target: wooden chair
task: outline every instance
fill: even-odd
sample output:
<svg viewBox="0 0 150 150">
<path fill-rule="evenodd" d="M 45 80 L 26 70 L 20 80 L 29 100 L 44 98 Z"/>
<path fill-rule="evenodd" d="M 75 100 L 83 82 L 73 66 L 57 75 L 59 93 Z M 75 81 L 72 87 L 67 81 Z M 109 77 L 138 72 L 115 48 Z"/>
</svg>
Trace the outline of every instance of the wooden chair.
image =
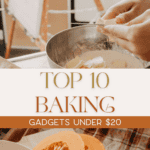
<svg viewBox="0 0 150 150">
<path fill-rule="evenodd" d="M 3 16 L 2 18 L 3 14 L 2 1 L 0 1 L 0 30 L 2 30 L 3 34 L 3 38 L 0 42 L 0 56 L 4 57 L 5 49 L 5 45 L 6 47 L 5 42 L 5 36 L 4 31 L 3 20 Z"/>
<path fill-rule="evenodd" d="M 49 0 L 44 0 L 43 8 L 42 17 L 41 25 L 40 34 L 40 38 L 35 39 L 35 44 L 39 47 L 41 51 L 44 51 L 45 49 L 46 44 L 47 40 L 48 26 L 47 28 L 48 22 L 48 14 L 47 12 L 49 8 Z M 12 20 L 10 32 L 8 38 L 8 40 L 6 48 L 5 58 L 8 59 L 10 55 L 11 49 L 13 38 L 15 27 L 15 25 L 17 21 L 15 17 L 13 17 L 13 22 Z M 8 6 L 8 0 L 7 0 L 5 2 Z M 22 25 L 20 23 L 21 28 L 23 28 L 24 29 Z M 32 38 L 31 36 L 30 38 Z"/>
<path fill-rule="evenodd" d="M 98 11 L 104 11 L 104 8 L 102 4 L 101 0 L 94 0 L 95 3 L 97 7 Z"/>
</svg>

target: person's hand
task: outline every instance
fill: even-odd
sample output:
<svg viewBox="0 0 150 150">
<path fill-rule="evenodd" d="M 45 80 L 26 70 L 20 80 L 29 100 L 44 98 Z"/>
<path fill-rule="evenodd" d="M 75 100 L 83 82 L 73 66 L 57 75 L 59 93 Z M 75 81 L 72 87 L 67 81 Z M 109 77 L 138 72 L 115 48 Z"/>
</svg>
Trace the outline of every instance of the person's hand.
<svg viewBox="0 0 150 150">
<path fill-rule="evenodd" d="M 107 10 L 105 14 L 105 15 L 101 18 L 105 20 L 110 19 L 116 18 L 116 23 L 118 24 L 122 24 L 126 23 L 130 21 L 136 17 L 140 15 L 148 9 L 150 8 L 150 0 L 121 0 L 121 1 L 111 7 Z"/>
<path fill-rule="evenodd" d="M 116 43 L 125 49 L 126 49 L 140 57 L 141 59 L 145 60 L 150 61 L 150 9 L 146 11 L 141 15 L 131 21 L 125 25 L 109 25 L 104 27 L 101 31 L 103 33 L 114 39 Z"/>
</svg>

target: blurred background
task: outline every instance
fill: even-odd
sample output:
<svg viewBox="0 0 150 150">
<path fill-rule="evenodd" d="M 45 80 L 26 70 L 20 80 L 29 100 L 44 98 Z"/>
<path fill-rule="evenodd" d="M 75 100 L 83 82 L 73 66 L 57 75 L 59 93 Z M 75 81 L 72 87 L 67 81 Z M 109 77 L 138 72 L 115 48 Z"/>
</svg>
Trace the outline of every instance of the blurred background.
<svg viewBox="0 0 150 150">
<path fill-rule="evenodd" d="M 100 11 L 95 3 L 97 0 L 54 0 L 56 1 L 50 0 L 44 0 L 42 1 L 47 1 L 47 5 L 49 13 L 47 12 L 48 17 L 48 21 L 46 25 L 47 29 L 47 40 L 53 35 L 63 30 L 76 26 L 78 26 L 78 23 L 88 23 L 96 17 L 100 16 L 100 12 L 103 13 L 111 6 L 121 0 L 98 0 L 101 3 L 104 9 Z M 9 58 L 15 57 L 32 53 L 35 53 L 41 51 L 40 47 L 38 46 L 37 45 L 33 38 L 32 38 L 28 35 L 28 31 L 23 24 L 20 27 L 20 21 L 17 17 L 16 22 L 14 28 L 10 54 Z M 11 7 L 8 5 L 14 5 L 12 4 L 18 1 L 16 0 L 0 0 L 0 9 L 1 7 L 0 16 L 0 55 L 4 57 L 5 57 L 5 52 L 8 45 L 10 40 L 9 37 L 11 33 L 13 17 L 8 8 Z M 73 13 L 68 11 L 75 10 Z M 22 0 L 18 0 L 21 2 L 26 1 Z"/>
</svg>

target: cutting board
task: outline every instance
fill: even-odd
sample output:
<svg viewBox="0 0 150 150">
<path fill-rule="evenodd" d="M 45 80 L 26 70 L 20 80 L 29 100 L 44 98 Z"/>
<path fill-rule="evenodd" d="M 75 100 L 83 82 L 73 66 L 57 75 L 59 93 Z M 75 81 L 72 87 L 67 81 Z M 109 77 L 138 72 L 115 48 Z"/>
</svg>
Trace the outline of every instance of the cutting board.
<svg viewBox="0 0 150 150">
<path fill-rule="evenodd" d="M 73 129 L 69 128 L 62 128 L 58 129 L 51 129 L 44 131 L 42 131 L 38 133 L 26 136 L 22 138 L 20 142 L 18 142 L 18 143 L 31 149 L 32 149 L 41 141 L 45 138 L 52 135 L 57 133 L 61 131 L 74 131 Z"/>
</svg>

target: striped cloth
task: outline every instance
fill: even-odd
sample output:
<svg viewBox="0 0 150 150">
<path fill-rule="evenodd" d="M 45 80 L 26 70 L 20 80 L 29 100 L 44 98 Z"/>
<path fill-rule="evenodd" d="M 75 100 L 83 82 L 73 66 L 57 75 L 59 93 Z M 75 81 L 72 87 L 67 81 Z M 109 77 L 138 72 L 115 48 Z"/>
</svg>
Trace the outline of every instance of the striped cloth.
<svg viewBox="0 0 150 150">
<path fill-rule="evenodd" d="M 4 129 L 0 128 L 0 140 L 2 140 L 9 130 L 10 129 Z"/>
<path fill-rule="evenodd" d="M 99 139 L 103 144 L 105 146 L 105 150 L 150 150 L 150 128 L 148 129 L 138 128 L 134 128 L 126 129 L 128 128 L 123 129 L 119 128 L 115 129 L 103 129 L 99 128 L 99 129 L 92 128 L 90 129 L 76 129 L 74 130 L 78 133 L 81 133 L 88 134 L 93 136 L 95 133 L 95 137 Z"/>
<path fill-rule="evenodd" d="M 103 128 L 95 129 L 97 128 L 79 129 L 73 129 L 76 131 L 74 132 L 87 134 L 94 136 L 102 142 L 105 147 L 105 150 L 150 150 L 150 128 L 146 129 L 142 128 L 128 128 L 121 129 L 123 128 L 111 129 L 105 129 L 107 128 L 101 129 Z M 0 129 L 0 139 L 2 139 L 9 130 L 10 129 Z M 43 129 L 40 131 L 46 130 L 48 129 Z M 53 129 L 52 127 L 51 129 Z"/>
</svg>

